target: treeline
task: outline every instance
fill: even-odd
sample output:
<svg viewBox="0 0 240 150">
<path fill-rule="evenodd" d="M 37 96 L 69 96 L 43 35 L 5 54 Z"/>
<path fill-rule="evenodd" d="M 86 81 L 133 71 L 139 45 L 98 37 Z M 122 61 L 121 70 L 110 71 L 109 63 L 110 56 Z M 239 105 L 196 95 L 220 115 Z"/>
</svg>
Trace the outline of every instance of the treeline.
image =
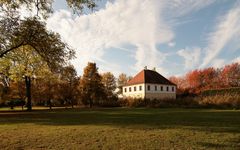
<svg viewBox="0 0 240 150">
<path fill-rule="evenodd" d="M 82 76 L 78 76 L 74 66 L 69 65 L 59 68 L 57 72 L 53 72 L 49 69 L 47 65 L 41 61 L 33 61 L 37 56 L 31 57 L 28 59 L 24 55 L 23 58 L 18 61 L 8 61 L 8 59 L 3 59 L 0 63 L 4 65 L 1 67 L 1 73 L 0 77 L 1 81 L 0 88 L 0 106 L 9 106 L 13 108 L 15 106 L 22 106 L 26 105 L 29 98 L 27 94 L 27 87 L 25 77 L 26 76 L 30 77 L 31 81 L 31 101 L 32 105 L 43 106 L 49 106 L 50 108 L 54 106 L 69 106 L 73 107 L 74 105 L 99 106 L 118 106 L 117 102 L 118 100 L 118 94 L 122 93 L 122 86 L 126 83 L 129 78 L 126 74 L 120 74 L 118 78 L 114 77 L 112 73 L 108 72 L 100 74 L 97 67 L 95 63 L 90 63 L 84 68 L 84 72 Z M 30 67 L 28 63 L 22 60 L 26 60 L 27 62 L 32 61 Z"/>
<path fill-rule="evenodd" d="M 232 64 L 224 66 L 224 67 L 216 69 L 212 67 L 204 69 L 200 69 L 194 70 L 181 77 L 174 77 L 174 76 L 169 78 L 171 81 L 177 85 L 177 91 L 179 95 L 186 95 L 197 94 L 197 95 L 205 91 L 212 90 L 227 89 L 236 87 L 240 87 L 240 64 L 238 63 L 232 63 Z"/>
<path fill-rule="evenodd" d="M 126 84 L 131 77 L 129 77 L 125 74 L 120 74 L 118 78 L 117 78 L 110 72 L 100 74 L 95 63 L 90 63 L 84 68 L 82 76 L 78 76 L 74 66 L 68 64 L 53 71 L 45 64 L 38 55 L 30 55 L 29 52 L 33 53 L 34 52 L 29 50 L 24 52 L 18 51 L 23 55 L 13 55 L 15 59 L 10 59 L 6 58 L 1 60 L 0 75 L 1 82 L 0 87 L 0 105 L 12 107 L 17 106 L 26 106 L 29 99 L 27 92 L 27 87 L 25 77 L 28 76 L 31 80 L 31 101 L 32 105 L 53 107 L 56 106 L 69 106 L 73 107 L 77 105 L 82 105 L 90 107 L 96 106 L 111 107 L 115 106 L 138 107 L 225 107 L 229 107 L 240 108 L 240 65 L 236 63 L 231 64 L 219 69 L 209 68 L 191 71 L 182 77 L 171 77 L 170 80 L 178 85 L 177 93 L 179 97 L 175 100 L 163 99 L 165 100 L 133 99 L 129 98 L 125 99 L 119 98 L 119 95 L 122 94 L 122 86 Z"/>
</svg>

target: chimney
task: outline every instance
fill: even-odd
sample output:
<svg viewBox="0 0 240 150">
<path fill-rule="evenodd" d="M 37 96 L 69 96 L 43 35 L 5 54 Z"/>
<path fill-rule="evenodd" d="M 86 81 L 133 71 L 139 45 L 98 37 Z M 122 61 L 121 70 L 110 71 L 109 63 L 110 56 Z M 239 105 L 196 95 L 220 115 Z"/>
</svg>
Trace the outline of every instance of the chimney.
<svg viewBox="0 0 240 150">
<path fill-rule="evenodd" d="M 156 71 L 156 67 L 155 67 L 151 70 Z"/>
<path fill-rule="evenodd" d="M 146 67 L 145 65 L 144 70 L 147 70 L 147 66 Z"/>
</svg>

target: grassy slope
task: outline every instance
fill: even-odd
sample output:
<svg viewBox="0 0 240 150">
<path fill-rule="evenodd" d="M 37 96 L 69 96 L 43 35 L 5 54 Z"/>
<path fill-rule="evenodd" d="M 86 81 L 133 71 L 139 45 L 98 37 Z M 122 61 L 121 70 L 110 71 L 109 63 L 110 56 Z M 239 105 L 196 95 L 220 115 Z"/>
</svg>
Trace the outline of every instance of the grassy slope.
<svg viewBox="0 0 240 150">
<path fill-rule="evenodd" d="M 240 111 L 229 110 L 175 109 L 135 109 L 113 108 L 115 109 L 75 110 L 34 111 L 30 113 L 24 112 L 0 112 L 0 145 L 1 149 L 86 149 L 168 149 L 172 148 L 179 149 L 204 149 L 208 148 L 213 149 L 240 149 Z"/>
</svg>

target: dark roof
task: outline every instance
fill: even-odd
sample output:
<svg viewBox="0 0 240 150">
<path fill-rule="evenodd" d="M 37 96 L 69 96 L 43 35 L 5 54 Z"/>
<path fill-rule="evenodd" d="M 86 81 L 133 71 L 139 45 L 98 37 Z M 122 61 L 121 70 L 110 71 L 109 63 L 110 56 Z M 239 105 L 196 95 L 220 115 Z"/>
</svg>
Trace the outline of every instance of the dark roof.
<svg viewBox="0 0 240 150">
<path fill-rule="evenodd" d="M 128 81 L 127 85 L 141 84 L 144 83 L 159 84 L 174 85 L 176 84 L 174 84 L 157 72 L 152 70 L 143 69 L 145 70 L 143 70 L 136 75 L 135 77 Z"/>
</svg>

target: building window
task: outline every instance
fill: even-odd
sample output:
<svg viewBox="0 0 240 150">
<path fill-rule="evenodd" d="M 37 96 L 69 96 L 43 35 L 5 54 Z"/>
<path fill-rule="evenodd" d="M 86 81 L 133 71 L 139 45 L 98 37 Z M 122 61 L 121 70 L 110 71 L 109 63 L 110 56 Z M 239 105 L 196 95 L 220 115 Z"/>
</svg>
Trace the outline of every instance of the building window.
<svg viewBox="0 0 240 150">
<path fill-rule="evenodd" d="M 142 86 L 139 86 L 139 91 L 142 91 Z"/>
<path fill-rule="evenodd" d="M 172 91 L 174 92 L 174 87 L 172 87 Z"/>
<path fill-rule="evenodd" d="M 163 91 L 163 86 L 161 86 L 161 91 Z"/>
<path fill-rule="evenodd" d="M 134 91 L 136 91 L 136 87 L 134 87 Z"/>
<path fill-rule="evenodd" d="M 167 85 L 166 90 L 167 91 L 169 91 L 169 87 Z"/>
<path fill-rule="evenodd" d="M 148 90 L 149 92 L 150 90 L 150 85 L 147 86 Z"/>
<path fill-rule="evenodd" d="M 155 86 L 155 91 L 157 91 L 157 86 Z"/>
<path fill-rule="evenodd" d="M 127 88 L 125 88 L 125 92 L 127 92 Z"/>
<path fill-rule="evenodd" d="M 131 87 L 129 87 L 129 92 L 131 92 Z"/>
</svg>

